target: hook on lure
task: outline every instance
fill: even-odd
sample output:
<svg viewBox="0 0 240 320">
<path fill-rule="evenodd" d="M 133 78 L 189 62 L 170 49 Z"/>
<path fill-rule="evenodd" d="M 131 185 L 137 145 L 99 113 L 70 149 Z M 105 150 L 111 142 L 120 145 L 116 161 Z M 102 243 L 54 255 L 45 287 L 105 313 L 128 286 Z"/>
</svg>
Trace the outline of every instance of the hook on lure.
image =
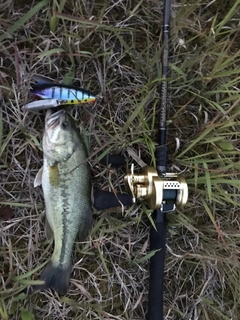
<svg viewBox="0 0 240 320">
<path fill-rule="evenodd" d="M 32 95 L 44 100 L 36 101 L 32 102 L 24 106 L 23 105 L 23 110 L 35 111 L 50 108 L 66 105 L 75 105 L 93 102 L 95 102 L 99 96 L 95 95 L 90 91 L 73 85 L 66 85 L 58 83 L 52 81 L 48 78 L 43 76 L 35 76 L 34 78 L 38 83 L 34 84 L 31 89 L 30 92 Z"/>
</svg>

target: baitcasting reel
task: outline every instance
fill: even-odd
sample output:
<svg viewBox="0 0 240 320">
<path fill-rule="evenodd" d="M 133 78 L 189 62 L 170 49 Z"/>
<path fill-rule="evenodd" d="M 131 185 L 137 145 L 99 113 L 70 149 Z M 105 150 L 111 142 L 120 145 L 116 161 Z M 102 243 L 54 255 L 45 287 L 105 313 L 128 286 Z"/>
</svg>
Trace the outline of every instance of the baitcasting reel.
<svg viewBox="0 0 240 320">
<path fill-rule="evenodd" d="M 187 202 L 188 196 L 188 187 L 186 182 L 184 178 L 180 175 L 173 173 L 166 173 L 164 177 L 159 176 L 157 171 L 154 167 L 148 166 L 143 168 L 140 174 L 134 174 L 134 166 L 132 163 L 131 168 L 131 172 L 127 174 L 124 178 L 125 183 L 127 188 L 132 196 L 132 201 L 136 203 L 136 199 L 145 200 L 147 204 L 150 209 L 157 209 L 161 208 L 165 211 L 173 211 L 176 207 L 180 207 L 184 206 Z"/>
</svg>

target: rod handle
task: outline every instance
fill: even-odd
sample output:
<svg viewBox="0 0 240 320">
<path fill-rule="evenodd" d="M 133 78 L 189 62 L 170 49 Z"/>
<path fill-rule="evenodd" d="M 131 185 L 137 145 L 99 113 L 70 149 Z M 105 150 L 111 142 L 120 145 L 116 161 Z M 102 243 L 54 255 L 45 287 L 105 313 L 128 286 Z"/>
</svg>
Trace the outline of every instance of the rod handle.
<svg viewBox="0 0 240 320">
<path fill-rule="evenodd" d="M 155 156 L 156 158 L 156 167 L 159 173 L 161 174 L 161 173 L 165 174 L 166 173 L 167 161 L 167 157 L 168 147 L 166 145 L 156 146 Z"/>
<path fill-rule="evenodd" d="M 124 206 L 129 206 L 133 204 L 132 197 L 130 194 L 117 193 L 115 194 L 112 192 L 105 191 L 101 190 L 96 190 L 94 194 L 94 202 L 93 206 L 98 210 L 102 210 L 121 206 L 121 202 L 123 205 Z"/>
<path fill-rule="evenodd" d="M 166 234 L 167 224 L 165 220 L 165 213 L 159 209 L 154 211 L 154 216 L 155 214 L 157 218 L 155 223 L 156 229 L 151 225 L 150 232 L 150 250 L 158 250 L 150 260 L 150 272 L 149 295 L 149 307 L 148 311 L 147 320 L 163 320 L 163 288 L 164 266 L 165 254 L 166 238 Z"/>
<path fill-rule="evenodd" d="M 125 166 L 126 164 L 126 160 L 124 156 L 125 155 L 117 154 L 108 154 L 105 156 L 100 160 L 99 161 L 100 163 L 106 166 L 111 165 L 112 167 L 116 167 Z"/>
</svg>

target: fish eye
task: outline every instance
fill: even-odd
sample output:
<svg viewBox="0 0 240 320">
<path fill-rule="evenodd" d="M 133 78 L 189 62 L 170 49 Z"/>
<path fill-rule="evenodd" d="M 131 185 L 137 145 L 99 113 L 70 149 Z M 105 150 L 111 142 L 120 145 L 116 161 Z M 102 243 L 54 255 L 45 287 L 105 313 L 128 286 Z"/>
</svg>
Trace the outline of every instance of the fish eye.
<svg viewBox="0 0 240 320">
<path fill-rule="evenodd" d="M 62 122 L 61 126 L 62 126 L 63 129 L 67 129 L 68 127 L 68 123 L 66 122 Z"/>
</svg>

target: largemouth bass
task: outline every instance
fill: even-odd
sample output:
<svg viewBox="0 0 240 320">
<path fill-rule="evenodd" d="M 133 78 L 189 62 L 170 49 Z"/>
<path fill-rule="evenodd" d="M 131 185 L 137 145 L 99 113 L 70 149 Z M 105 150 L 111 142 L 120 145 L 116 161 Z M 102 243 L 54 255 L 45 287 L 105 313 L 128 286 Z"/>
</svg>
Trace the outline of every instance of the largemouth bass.
<svg viewBox="0 0 240 320">
<path fill-rule="evenodd" d="M 47 224 L 52 232 L 54 240 L 54 251 L 49 262 L 43 271 L 40 279 L 45 281 L 45 285 L 41 286 L 37 289 L 51 288 L 61 295 L 65 295 L 68 290 L 70 279 L 70 275 L 72 268 L 71 256 L 73 247 L 78 232 L 79 234 L 79 241 L 85 240 L 90 229 L 92 221 L 91 200 L 91 174 L 89 166 L 87 162 L 87 154 L 86 147 L 72 120 L 66 111 L 63 109 L 54 113 L 48 109 L 45 121 L 45 130 L 43 138 L 44 165 L 37 175 L 33 186 L 41 184 L 43 189 L 46 211 Z"/>
</svg>

